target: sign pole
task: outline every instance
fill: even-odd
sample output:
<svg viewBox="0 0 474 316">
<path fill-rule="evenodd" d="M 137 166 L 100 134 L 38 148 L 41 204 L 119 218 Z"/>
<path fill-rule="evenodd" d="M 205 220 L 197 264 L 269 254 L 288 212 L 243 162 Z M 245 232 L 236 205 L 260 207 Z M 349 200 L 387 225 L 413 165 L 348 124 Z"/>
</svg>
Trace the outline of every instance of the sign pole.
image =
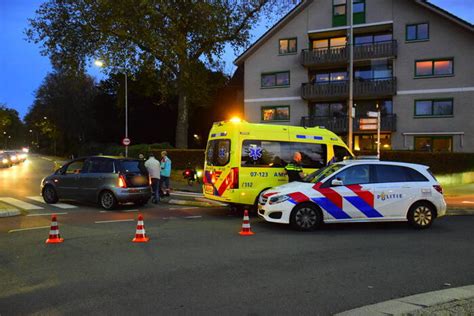
<svg viewBox="0 0 474 316">
<path fill-rule="evenodd" d="M 350 151 L 354 150 L 353 149 L 353 91 L 353 43 L 354 45 L 353 36 L 353 1 L 351 0 L 349 7 L 350 8 L 349 13 L 349 20 L 350 24 L 349 31 L 349 38 L 348 42 L 349 48 L 349 90 L 348 111 L 348 139 L 347 144 Z"/>
<path fill-rule="evenodd" d="M 377 158 L 380 159 L 380 136 L 381 122 L 380 109 L 378 103 L 377 106 Z"/>
</svg>

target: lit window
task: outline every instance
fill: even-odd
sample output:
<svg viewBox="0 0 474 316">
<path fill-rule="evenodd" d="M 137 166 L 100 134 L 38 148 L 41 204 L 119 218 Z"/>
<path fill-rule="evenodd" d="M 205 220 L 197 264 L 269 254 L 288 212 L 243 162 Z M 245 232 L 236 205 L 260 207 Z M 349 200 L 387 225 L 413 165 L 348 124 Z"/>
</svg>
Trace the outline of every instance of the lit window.
<svg viewBox="0 0 474 316">
<path fill-rule="evenodd" d="M 422 137 L 415 137 L 415 144 L 414 149 L 415 151 L 438 152 L 452 152 L 452 136 L 444 137 L 424 136 Z"/>
<path fill-rule="evenodd" d="M 291 38 L 293 39 L 283 39 L 279 40 L 279 54 L 287 54 L 296 53 L 297 51 L 297 39 L 295 38 Z"/>
<path fill-rule="evenodd" d="M 289 106 L 273 106 L 269 107 L 265 106 L 267 107 L 262 107 L 262 121 L 289 121 L 290 119 L 290 110 Z"/>
<path fill-rule="evenodd" d="M 454 74 L 453 63 L 453 59 L 447 59 L 443 60 L 437 60 L 415 61 L 415 76 L 419 77 L 430 76 L 445 76 Z"/>
</svg>

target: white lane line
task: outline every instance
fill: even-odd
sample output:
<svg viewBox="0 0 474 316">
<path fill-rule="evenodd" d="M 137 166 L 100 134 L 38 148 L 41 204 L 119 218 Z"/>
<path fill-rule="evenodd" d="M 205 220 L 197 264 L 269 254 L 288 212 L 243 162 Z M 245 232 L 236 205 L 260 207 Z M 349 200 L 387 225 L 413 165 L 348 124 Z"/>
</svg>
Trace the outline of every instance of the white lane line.
<svg viewBox="0 0 474 316">
<path fill-rule="evenodd" d="M 30 216 L 46 216 L 59 215 L 63 215 L 68 214 L 67 212 L 64 212 L 60 213 L 48 213 L 34 214 L 30 214 L 26 215 L 29 217 Z"/>
<path fill-rule="evenodd" d="M 134 221 L 134 219 L 124 219 L 120 220 L 116 220 L 100 221 L 95 221 L 96 224 L 108 223 L 121 222 L 127 222 Z"/>
<path fill-rule="evenodd" d="M 29 228 L 15 229 L 14 229 L 7 232 L 10 233 L 22 231 L 32 230 L 43 229 L 50 228 L 50 226 L 43 226 L 39 227 L 33 227 Z"/>
<path fill-rule="evenodd" d="M 99 213 L 108 213 L 108 211 L 99 211 Z"/>
<path fill-rule="evenodd" d="M 171 195 L 186 196 L 201 197 L 204 195 L 201 193 L 188 192 L 180 191 L 174 191 L 169 194 Z"/>
<path fill-rule="evenodd" d="M 58 203 L 54 204 L 49 204 L 47 205 L 63 209 L 71 209 L 76 208 L 78 207 L 73 205 L 62 203 Z M 36 201 L 36 202 L 45 203 L 43 197 L 39 196 L 30 196 L 26 198 L 30 199 Z"/>
<path fill-rule="evenodd" d="M 202 216 L 186 216 L 183 218 L 189 219 L 193 219 L 202 218 Z"/>
<path fill-rule="evenodd" d="M 133 210 L 125 210 L 122 212 L 137 212 L 140 210 L 136 209 L 131 209 Z"/>
<path fill-rule="evenodd" d="M 39 206 L 28 203 L 14 198 L 6 197 L 0 197 L 0 201 L 1 201 L 19 208 L 26 210 L 35 210 L 44 209 L 44 208 Z"/>
<path fill-rule="evenodd" d="M 474 201 L 462 201 L 462 203 L 467 204 L 474 204 Z"/>
<path fill-rule="evenodd" d="M 165 220 L 176 219 L 176 217 L 164 217 L 161 219 Z"/>
</svg>

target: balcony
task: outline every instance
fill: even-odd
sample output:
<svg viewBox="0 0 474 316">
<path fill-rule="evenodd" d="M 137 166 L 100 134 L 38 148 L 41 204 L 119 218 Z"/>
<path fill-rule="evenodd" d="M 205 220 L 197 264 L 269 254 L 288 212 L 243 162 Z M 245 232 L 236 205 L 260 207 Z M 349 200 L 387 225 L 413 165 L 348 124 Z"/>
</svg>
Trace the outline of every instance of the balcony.
<svg viewBox="0 0 474 316">
<path fill-rule="evenodd" d="M 302 83 L 301 96 L 304 100 L 312 101 L 323 100 L 330 100 L 344 98 L 348 98 L 349 94 L 349 81 L 344 80 L 325 83 L 327 82 L 319 83 Z M 396 94 L 397 88 L 396 79 L 394 76 L 389 78 L 382 78 L 366 80 L 354 80 L 353 94 L 355 98 L 376 98 L 386 96 L 392 96 Z"/>
<path fill-rule="evenodd" d="M 348 125 L 348 120 L 347 116 L 337 117 L 325 117 L 307 116 L 301 118 L 301 126 L 310 127 L 321 126 L 336 133 L 347 133 Z M 396 132 L 396 114 L 391 114 L 387 115 L 381 115 L 381 132 Z M 353 121 L 353 132 L 362 132 L 359 128 L 359 117 L 355 117 Z"/>
<path fill-rule="evenodd" d="M 304 67 L 327 66 L 342 64 L 347 64 L 349 61 L 349 46 L 346 45 L 342 46 L 337 46 L 329 48 L 311 49 L 303 49 L 300 56 L 300 62 Z M 363 60 L 368 60 L 378 58 L 397 58 L 397 43 L 396 39 L 391 41 L 379 42 L 375 43 L 354 45 L 354 61 Z"/>
<path fill-rule="evenodd" d="M 328 48 L 314 49 L 310 50 L 306 49 L 302 50 L 301 57 L 301 64 L 305 67 L 323 66 L 341 64 L 346 64 L 349 58 L 349 51 L 348 47 L 344 45 L 345 46 L 339 46 Z"/>
</svg>

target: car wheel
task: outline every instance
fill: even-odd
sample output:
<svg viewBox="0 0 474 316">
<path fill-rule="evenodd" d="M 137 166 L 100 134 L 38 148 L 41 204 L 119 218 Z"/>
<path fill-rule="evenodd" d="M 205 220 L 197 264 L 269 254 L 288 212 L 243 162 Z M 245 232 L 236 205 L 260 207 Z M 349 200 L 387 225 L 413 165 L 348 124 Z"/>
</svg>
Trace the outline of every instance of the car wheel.
<svg viewBox="0 0 474 316">
<path fill-rule="evenodd" d="M 323 221 L 322 213 L 320 209 L 316 205 L 308 203 L 304 203 L 296 206 L 293 210 L 291 214 L 290 222 L 293 227 L 298 230 L 304 231 L 308 231 L 313 230 L 319 226 L 320 226 Z"/>
<path fill-rule="evenodd" d="M 53 186 L 49 185 L 48 185 L 43 188 L 43 190 L 42 194 L 44 201 L 48 204 L 53 204 L 57 203 L 59 199 L 56 191 Z"/>
<path fill-rule="evenodd" d="M 435 210 L 432 204 L 425 202 L 418 202 L 411 206 L 407 218 L 410 224 L 416 228 L 423 229 L 427 228 L 431 226 L 434 220 L 435 216 Z"/>
<path fill-rule="evenodd" d="M 117 205 L 117 200 L 113 193 L 110 191 L 103 191 L 100 195 L 99 200 L 100 206 L 106 210 L 110 210 L 114 209 Z"/>
</svg>

